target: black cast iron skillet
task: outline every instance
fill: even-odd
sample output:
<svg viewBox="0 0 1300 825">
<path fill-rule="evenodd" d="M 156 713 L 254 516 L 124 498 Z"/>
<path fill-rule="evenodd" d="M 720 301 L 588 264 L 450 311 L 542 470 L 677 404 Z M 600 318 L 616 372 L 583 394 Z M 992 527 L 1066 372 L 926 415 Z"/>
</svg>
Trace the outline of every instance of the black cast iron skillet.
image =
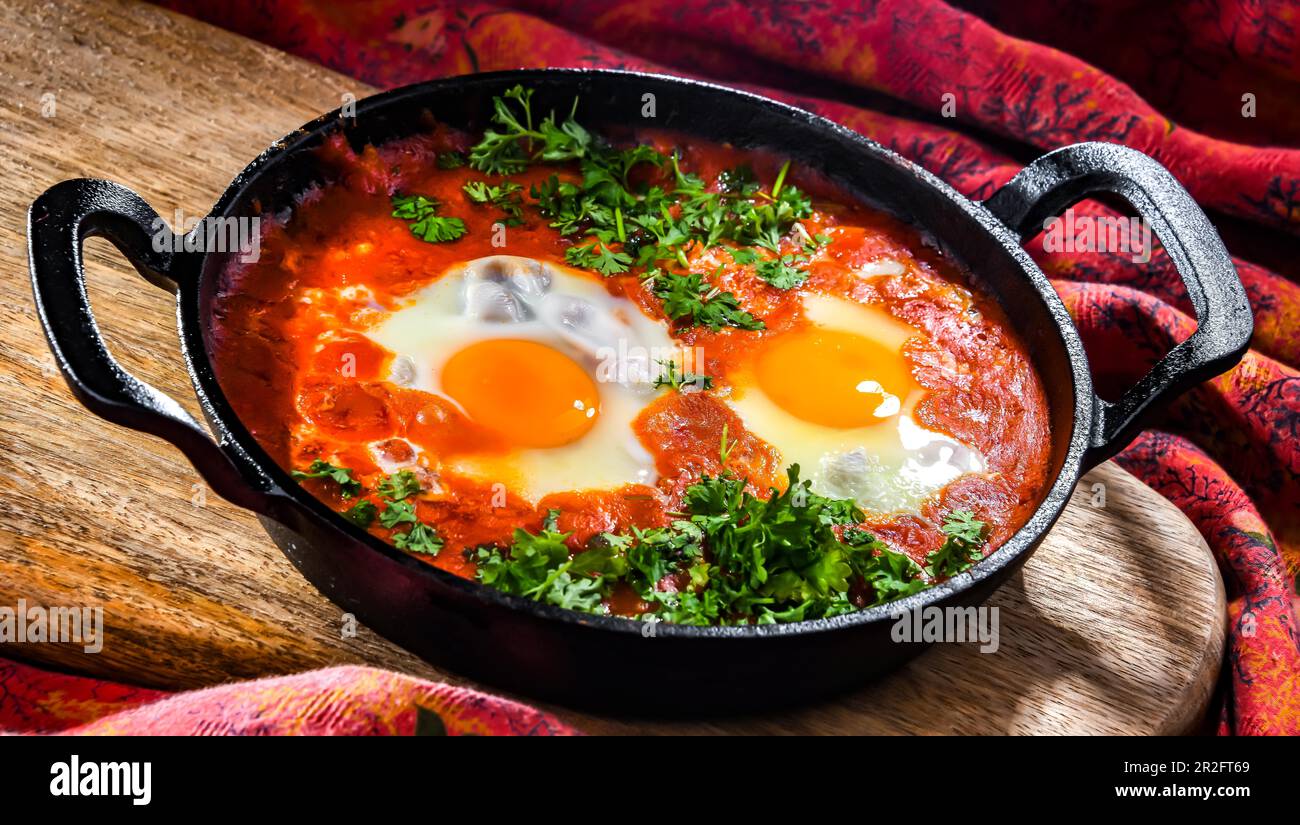
<svg viewBox="0 0 1300 825">
<path fill-rule="evenodd" d="M 35 201 L 29 215 L 29 261 L 39 315 L 58 364 L 74 394 L 92 411 L 116 423 L 162 437 L 180 449 L 219 495 L 254 512 L 288 558 L 327 597 L 391 640 L 448 669 L 531 696 L 591 707 L 647 713 L 734 710 L 785 703 L 845 688 L 901 664 L 921 647 L 891 642 L 892 614 L 929 605 L 976 606 L 1023 563 L 1058 517 L 1080 475 L 1129 443 L 1147 412 L 1238 362 L 1252 334 L 1252 317 L 1242 285 L 1212 224 L 1171 174 L 1144 154 L 1116 145 L 1089 143 L 1061 148 L 1036 160 L 984 203 L 972 202 L 924 170 L 870 141 L 823 118 L 756 96 L 676 78 L 608 71 L 545 70 L 495 73 L 433 81 L 380 94 L 357 104 L 354 119 L 330 112 L 271 146 L 234 179 L 210 214 L 222 217 L 271 215 L 291 207 L 295 195 L 324 179 L 311 150 L 341 129 L 356 148 L 427 130 L 435 120 L 477 132 L 486 123 L 493 98 L 518 82 L 536 89 L 534 111 L 566 111 L 577 94 L 583 123 L 593 127 L 656 126 L 747 147 L 765 146 L 823 173 L 870 203 L 916 226 L 972 274 L 981 290 L 999 301 L 1032 355 L 1048 392 L 1053 433 L 1051 485 L 1031 519 L 998 551 L 954 579 L 901 601 L 830 619 L 783 625 L 697 628 L 585 615 L 511 597 L 421 563 L 347 522 L 301 488 L 273 462 L 236 417 L 213 372 L 209 343 L 211 304 L 229 253 L 172 252 L 171 235 L 142 198 L 116 183 L 86 179 L 59 182 Z M 1051 216 L 1093 194 L 1121 197 L 1147 220 L 1177 265 L 1199 325 L 1116 403 L 1096 397 L 1079 337 L 1060 299 L 1021 246 Z M 183 356 L 214 439 L 174 401 L 126 372 L 107 352 L 88 305 L 81 253 L 83 239 L 107 236 L 149 282 L 176 294 Z M 647 95 L 654 95 L 656 119 L 642 118 Z"/>
</svg>

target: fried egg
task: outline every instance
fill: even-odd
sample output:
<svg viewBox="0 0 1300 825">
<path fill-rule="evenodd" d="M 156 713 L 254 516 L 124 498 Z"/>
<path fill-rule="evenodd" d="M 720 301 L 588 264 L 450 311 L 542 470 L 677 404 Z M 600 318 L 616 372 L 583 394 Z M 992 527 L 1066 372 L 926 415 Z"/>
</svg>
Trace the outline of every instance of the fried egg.
<svg viewBox="0 0 1300 825">
<path fill-rule="evenodd" d="M 653 484 L 657 479 L 653 456 L 640 444 L 631 426 L 636 416 L 657 392 L 649 379 L 656 360 L 677 351 L 665 325 L 648 317 L 628 299 L 613 296 L 591 274 L 531 259 L 503 255 L 477 259 L 451 269 L 368 330 L 368 338 L 395 354 L 388 377 L 393 383 L 445 398 L 471 421 L 501 437 L 510 450 L 442 456 L 440 468 L 487 483 L 499 483 L 533 501 L 555 492 L 618 488 L 626 484 Z"/>
<path fill-rule="evenodd" d="M 987 465 L 979 452 L 943 434 L 928 430 L 915 420 L 915 408 L 925 393 L 913 377 L 902 346 L 919 332 L 878 307 L 810 293 L 802 298 L 807 325 L 772 336 L 757 348 L 747 365 L 732 378 L 733 392 L 729 402 L 750 432 L 779 449 L 786 464 L 797 464 L 815 492 L 829 497 L 852 499 L 864 510 L 875 513 L 918 512 L 923 500 L 966 472 L 982 472 Z"/>
</svg>

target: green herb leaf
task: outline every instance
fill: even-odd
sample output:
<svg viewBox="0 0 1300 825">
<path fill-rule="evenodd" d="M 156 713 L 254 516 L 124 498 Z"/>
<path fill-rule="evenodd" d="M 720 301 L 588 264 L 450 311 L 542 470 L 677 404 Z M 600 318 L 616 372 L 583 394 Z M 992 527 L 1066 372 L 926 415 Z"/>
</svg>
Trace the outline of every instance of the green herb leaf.
<svg viewBox="0 0 1300 825">
<path fill-rule="evenodd" d="M 410 502 L 402 501 L 390 501 L 379 515 L 380 525 L 388 530 L 402 523 L 417 523 L 417 517 L 414 507 Z"/>
<path fill-rule="evenodd" d="M 878 603 L 887 602 L 913 594 L 924 589 L 926 585 L 920 576 L 921 568 L 905 554 L 894 551 L 873 538 L 871 545 L 878 553 L 859 564 L 857 573 L 872 586 Z"/>
<path fill-rule="evenodd" d="M 717 181 L 718 189 L 723 193 L 748 197 L 755 195 L 759 191 L 760 186 L 751 167 L 747 165 L 743 165 L 721 172 L 718 176 Z"/>
<path fill-rule="evenodd" d="M 807 263 L 808 259 L 801 255 L 787 254 L 785 255 L 765 260 L 759 263 L 755 271 L 760 278 L 778 289 L 791 289 L 804 283 L 808 277 L 807 272 L 798 268 L 794 265 Z"/>
<path fill-rule="evenodd" d="M 410 222 L 408 226 L 413 235 L 427 242 L 447 242 L 456 240 L 463 236 L 467 231 L 463 221 L 458 218 L 437 216 L 438 201 L 421 195 L 407 196 L 394 195 L 391 200 L 393 207 L 392 216 Z"/>
<path fill-rule="evenodd" d="M 556 513 L 552 511 L 538 534 L 518 530 L 510 547 L 486 546 L 471 551 L 480 582 L 513 594 L 587 612 L 604 612 L 604 602 L 614 584 L 622 581 L 652 606 L 655 619 L 682 624 L 759 623 L 798 621 L 837 615 L 914 593 L 926 586 L 919 567 L 905 555 L 895 552 L 856 525 L 864 516 L 852 502 L 826 498 L 812 492 L 792 465 L 787 488 L 762 499 L 747 493 L 745 481 L 726 475 L 704 478 L 684 490 L 682 518 L 665 527 L 632 530 L 629 534 L 599 534 L 590 541 L 584 551 L 572 555 L 565 541 L 570 534 L 555 532 Z M 678 589 L 660 590 L 659 585 L 667 577 L 682 574 Z M 836 537 L 836 525 L 846 524 L 843 540 Z"/>
<path fill-rule="evenodd" d="M 627 271 L 632 262 L 631 257 L 625 253 L 612 251 L 609 247 L 601 243 L 593 243 L 585 246 L 569 246 L 565 252 L 565 261 L 573 266 L 594 269 L 606 276 L 616 275 Z"/>
<path fill-rule="evenodd" d="M 469 181 L 463 185 L 463 191 L 472 202 L 480 204 L 488 204 L 496 207 L 504 213 L 503 223 L 508 226 L 517 226 L 523 223 L 522 185 L 508 180 L 496 185 L 481 181 Z"/>
<path fill-rule="evenodd" d="M 596 269 L 606 275 L 621 274 L 634 265 L 652 271 L 660 261 L 674 261 L 689 270 L 685 252 L 697 243 L 709 248 L 726 241 L 741 247 L 761 246 L 775 253 L 795 222 L 811 214 L 811 201 L 796 187 L 784 183 L 791 169 L 783 167 L 770 195 L 764 192 L 748 166 L 721 172 L 713 192 L 698 175 L 682 168 L 680 156 L 666 157 L 647 145 L 616 149 L 592 135 L 574 119 L 577 100 L 565 121 L 558 120 L 554 112 L 535 124 L 531 90 L 518 85 L 493 102 L 492 125 L 469 154 L 471 167 L 494 174 L 515 174 L 532 164 L 578 161 L 582 177 L 578 184 L 552 176 L 528 190 L 539 212 L 564 236 L 591 235 L 595 243 L 578 244 L 565 254 L 571 264 Z M 659 168 L 649 184 L 633 171 L 647 165 Z"/>
<path fill-rule="evenodd" d="M 423 523 L 415 523 L 408 532 L 393 534 L 394 546 L 412 553 L 435 555 L 443 548 L 444 542 L 435 529 Z"/>
<path fill-rule="evenodd" d="M 674 361 L 661 360 L 656 362 L 661 368 L 652 385 L 657 389 L 667 387 L 679 392 L 684 390 L 691 391 L 702 391 L 711 389 L 713 385 L 713 379 L 709 376 L 681 370 Z"/>
<path fill-rule="evenodd" d="M 718 290 L 705 282 L 703 276 L 697 273 L 682 275 L 664 273 L 657 277 L 654 292 L 661 299 L 665 313 L 674 321 L 683 322 L 684 327 L 703 326 L 715 332 L 726 326 L 752 331 L 764 329 L 766 324 L 740 308 L 739 301 L 733 293 Z"/>
<path fill-rule="evenodd" d="M 350 469 L 336 466 L 320 459 L 315 459 L 306 471 L 294 471 L 290 474 L 297 479 L 325 478 L 334 481 L 339 487 L 344 498 L 350 497 L 360 493 L 362 487 L 361 483 L 354 478 Z"/>
<path fill-rule="evenodd" d="M 738 248 L 734 249 L 729 249 L 728 251 L 734 262 L 740 265 L 748 265 L 756 263 L 761 260 L 761 256 L 752 248 Z"/>
<path fill-rule="evenodd" d="M 983 558 L 985 524 L 975 518 L 970 510 L 956 510 L 947 515 L 941 528 L 946 537 L 940 548 L 927 555 L 925 573 L 933 578 L 950 578 L 970 568 L 976 562 Z"/>
<path fill-rule="evenodd" d="M 379 484 L 376 491 L 380 496 L 397 501 L 419 493 L 422 489 L 419 481 L 415 473 L 409 470 L 401 470 L 390 475 Z"/>
<path fill-rule="evenodd" d="M 377 513 L 377 507 L 373 502 L 364 499 L 357 502 L 351 507 L 343 513 L 344 517 L 363 528 L 368 528 L 373 522 Z"/>
<path fill-rule="evenodd" d="M 494 174 L 511 174 L 521 171 L 532 161 L 559 162 L 583 158 L 594 141 L 590 133 L 573 119 L 573 111 L 562 123 L 558 123 L 553 112 L 534 128 L 531 104 L 534 91 L 518 85 L 509 90 L 500 98 L 494 98 L 494 112 L 492 121 L 498 129 L 487 129 L 482 140 L 471 149 L 469 165 L 478 170 Z"/>
<path fill-rule="evenodd" d="M 565 541 L 570 534 L 555 531 L 556 514 L 551 512 L 537 535 L 517 528 L 511 547 L 487 546 L 476 548 L 469 556 L 478 563 L 478 581 L 509 593 L 566 608 L 597 612 L 614 578 L 626 572 L 626 564 L 612 547 L 594 548 L 571 558 Z"/>
</svg>

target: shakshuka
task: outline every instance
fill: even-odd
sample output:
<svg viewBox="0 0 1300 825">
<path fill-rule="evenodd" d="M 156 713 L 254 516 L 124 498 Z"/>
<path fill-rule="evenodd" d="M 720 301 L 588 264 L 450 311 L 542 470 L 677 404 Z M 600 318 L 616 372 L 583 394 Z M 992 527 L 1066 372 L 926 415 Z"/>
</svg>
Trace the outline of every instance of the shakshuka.
<svg viewBox="0 0 1300 825">
<path fill-rule="evenodd" d="M 999 307 L 913 229 L 859 203 L 826 180 L 777 156 L 660 131 L 597 134 L 582 125 L 581 110 L 535 112 L 530 89 L 516 88 L 497 100 L 491 124 L 479 135 L 431 123 L 427 134 L 357 150 L 339 133 L 317 151 L 327 182 L 302 195 L 291 213 L 263 218 L 259 260 L 231 263 L 222 278 L 210 342 L 220 384 L 241 419 L 273 458 L 345 519 L 428 563 L 514 595 L 581 611 L 690 624 L 770 623 L 829 617 L 908 595 L 967 569 L 1006 540 L 1036 508 L 1047 479 L 1050 424 L 1042 383 Z"/>
</svg>

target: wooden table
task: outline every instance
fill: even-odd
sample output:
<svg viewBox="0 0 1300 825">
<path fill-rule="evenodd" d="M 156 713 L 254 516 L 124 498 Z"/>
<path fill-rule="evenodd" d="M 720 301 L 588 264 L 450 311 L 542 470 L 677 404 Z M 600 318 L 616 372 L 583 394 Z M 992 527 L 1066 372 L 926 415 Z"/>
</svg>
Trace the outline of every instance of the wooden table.
<svg viewBox="0 0 1300 825">
<path fill-rule="evenodd" d="M 163 215 L 202 216 L 229 179 L 268 143 L 343 100 L 373 91 L 357 82 L 244 39 L 144 4 L 79 2 L 54 4 L 0 0 L 0 173 L 4 185 L 0 215 L 0 604 L 103 604 L 107 639 L 98 656 L 64 645 L 0 646 L 0 655 L 153 686 L 183 688 L 342 663 L 364 663 L 461 683 L 364 629 L 354 638 L 343 638 L 340 612 L 297 575 L 248 514 L 211 495 L 179 454 L 156 440 L 107 424 L 83 409 L 68 392 L 39 331 L 26 274 L 24 213 L 31 200 L 52 183 L 74 176 L 108 177 L 133 187 Z M 1223 590 L 1213 561 L 1201 537 L 1175 508 L 1109 463 L 1087 477 L 1061 522 L 1027 566 L 990 601 L 1001 610 L 1000 652 L 984 656 L 972 645 L 940 645 L 900 672 L 849 697 L 811 707 L 753 717 L 672 723 L 595 717 L 557 708 L 559 716 L 590 732 L 1181 732 L 1198 724 L 1217 676 L 1224 640 Z M 198 412 L 178 355 L 171 297 L 143 282 L 104 241 L 87 244 L 92 299 L 111 348 L 127 368 Z M 1094 503 L 1094 484 L 1105 487 L 1105 506 Z"/>
</svg>

